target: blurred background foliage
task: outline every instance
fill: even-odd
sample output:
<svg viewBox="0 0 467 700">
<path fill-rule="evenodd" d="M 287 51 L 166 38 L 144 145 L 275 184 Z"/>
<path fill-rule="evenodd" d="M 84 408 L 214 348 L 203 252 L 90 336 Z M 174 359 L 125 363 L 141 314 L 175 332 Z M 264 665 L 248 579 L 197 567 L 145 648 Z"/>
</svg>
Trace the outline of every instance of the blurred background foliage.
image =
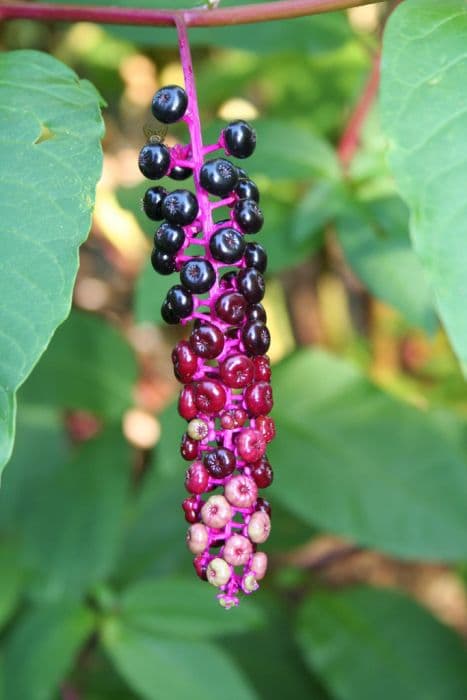
<svg viewBox="0 0 467 700">
<path fill-rule="evenodd" d="M 215 692 L 226 698 L 400 699 L 462 700 L 467 695 L 465 563 L 467 559 L 465 500 L 467 489 L 466 393 L 460 371 L 434 311 L 432 294 L 408 240 L 408 210 L 398 195 L 384 158 L 387 148 L 375 105 L 365 123 L 360 146 L 345 177 L 335 150 L 370 72 L 385 8 L 374 7 L 278 23 L 192 31 L 197 81 L 206 141 L 228 120 L 246 117 L 258 128 L 258 149 L 247 168 L 260 187 L 266 222 L 261 238 L 271 255 L 266 305 L 272 336 L 278 435 L 269 455 L 277 473 L 270 497 L 273 505 L 270 573 L 261 591 L 228 615 L 215 604 L 215 591 L 197 581 L 184 545 L 183 464 L 177 447 L 183 427 L 172 404 L 178 388 L 170 364 L 170 348 L 184 331 L 162 326 L 158 308 L 169 281 L 154 274 L 148 262 L 154 225 L 143 216 L 139 203 L 147 186 L 136 166 L 151 97 L 160 84 L 183 82 L 173 30 L 105 27 L 81 23 L 70 27 L 15 20 L 1 27 L 1 49 L 33 48 L 51 53 L 95 85 L 105 100 L 104 173 L 99 183 L 90 239 L 82 246 L 71 314 L 19 394 L 17 439 L 13 456 L 4 473 L 0 495 L 0 699 L 5 700 L 127 700 L 131 698 L 197 700 Z M 169 143 L 186 136 L 180 127 L 170 129 Z"/>
</svg>

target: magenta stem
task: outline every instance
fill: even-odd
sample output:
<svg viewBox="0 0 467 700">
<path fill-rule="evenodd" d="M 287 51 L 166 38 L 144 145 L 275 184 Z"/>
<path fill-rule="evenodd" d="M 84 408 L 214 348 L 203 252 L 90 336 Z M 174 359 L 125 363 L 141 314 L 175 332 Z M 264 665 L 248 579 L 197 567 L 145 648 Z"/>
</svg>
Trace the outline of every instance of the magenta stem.
<svg viewBox="0 0 467 700">
<path fill-rule="evenodd" d="M 58 5 L 30 2 L 9 3 L 0 4 L 0 20 L 19 19 L 33 19 L 43 21 L 61 21 L 70 22 L 85 21 L 106 24 L 172 27 L 176 25 L 177 19 L 182 18 L 187 27 L 206 27 L 244 24 L 292 18 L 329 12 L 383 2 L 383 0 L 275 0 L 277 1 L 228 8 L 179 10 L 67 5 Z"/>
</svg>

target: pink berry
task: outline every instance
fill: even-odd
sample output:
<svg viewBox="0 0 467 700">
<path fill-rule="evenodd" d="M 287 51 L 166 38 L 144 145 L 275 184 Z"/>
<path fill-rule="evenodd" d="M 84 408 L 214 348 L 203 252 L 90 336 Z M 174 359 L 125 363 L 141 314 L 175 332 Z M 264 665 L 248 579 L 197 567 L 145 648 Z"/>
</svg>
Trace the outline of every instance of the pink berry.
<svg viewBox="0 0 467 700">
<path fill-rule="evenodd" d="M 224 547 L 223 554 L 224 559 L 230 564 L 234 566 L 242 566 L 247 563 L 252 553 L 252 545 L 249 539 L 241 535 L 234 535 L 227 539 Z"/>
<path fill-rule="evenodd" d="M 254 366 L 254 373 L 256 381 L 269 381 L 271 377 L 271 371 L 269 359 L 266 355 L 260 355 L 252 358 Z"/>
<path fill-rule="evenodd" d="M 209 475 L 202 462 L 194 462 L 187 470 L 185 478 L 185 486 L 188 492 L 195 494 L 201 494 L 205 492 L 208 486 L 209 480 Z"/>
<path fill-rule="evenodd" d="M 191 496 L 183 501 L 182 505 L 185 515 L 186 521 L 190 523 L 194 523 L 198 521 L 200 516 L 201 507 L 204 503 L 198 499 L 194 496 Z"/>
<path fill-rule="evenodd" d="M 255 543 L 264 543 L 268 538 L 270 533 L 271 525 L 269 516 L 264 512 L 254 512 L 249 521 L 248 526 L 248 535 L 251 541 Z"/>
<path fill-rule="evenodd" d="M 266 448 L 266 442 L 264 437 L 260 431 L 249 428 L 245 428 L 238 435 L 237 442 L 236 442 L 239 455 L 247 462 L 257 462 L 264 455 Z"/>
<path fill-rule="evenodd" d="M 259 488 L 265 488 L 269 487 L 273 480 L 273 471 L 269 462 L 264 456 L 256 463 L 252 465 L 251 470 L 251 475 Z"/>
<path fill-rule="evenodd" d="M 229 357 L 221 363 L 219 369 L 221 378 L 226 385 L 232 388 L 243 388 L 252 382 L 254 374 L 254 367 L 252 362 L 246 355 L 238 354 Z"/>
<path fill-rule="evenodd" d="M 250 564 L 250 568 L 253 573 L 254 572 L 256 580 L 261 580 L 265 576 L 267 568 L 268 562 L 267 555 L 263 552 L 256 552 L 253 556 Z"/>
<path fill-rule="evenodd" d="M 225 487 L 225 495 L 228 501 L 234 506 L 240 508 L 250 508 L 256 500 L 258 491 L 257 487 L 253 479 L 244 475 L 235 475 L 229 479 Z"/>
<path fill-rule="evenodd" d="M 271 442 L 275 436 L 276 433 L 274 420 L 270 417 L 266 416 L 258 416 L 255 421 L 255 425 L 256 429 L 260 431 L 263 435 L 267 443 Z"/>
<path fill-rule="evenodd" d="M 253 416 L 259 416 L 268 414 L 272 410 L 273 404 L 272 389 L 269 383 L 265 381 L 261 381 L 247 387 L 244 396 L 247 407 Z"/>
<path fill-rule="evenodd" d="M 208 379 L 200 382 L 196 385 L 195 396 L 196 407 L 201 412 L 210 415 L 218 413 L 222 410 L 226 402 L 226 393 L 224 388 L 220 382 Z"/>
<path fill-rule="evenodd" d="M 210 497 L 201 510 L 201 516 L 204 523 L 210 528 L 219 529 L 224 527 L 232 519 L 232 510 L 230 505 L 224 496 L 220 495 L 215 495 Z"/>
<path fill-rule="evenodd" d="M 190 337 L 190 345 L 193 351 L 200 357 L 207 359 L 214 359 L 222 352 L 224 345 L 224 336 L 221 330 L 212 324 L 205 322 L 194 329 Z"/>
<path fill-rule="evenodd" d="M 195 385 L 188 385 L 183 388 L 180 394 L 178 405 L 178 411 L 181 416 L 187 420 L 191 420 L 196 417 L 197 413 L 195 398 Z"/>
<path fill-rule="evenodd" d="M 225 560 L 219 557 L 216 557 L 209 562 L 207 569 L 207 578 L 208 582 L 217 587 L 225 585 L 229 580 L 231 576 L 231 569 Z"/>
<path fill-rule="evenodd" d="M 184 383 L 190 382 L 197 369 L 198 359 L 188 343 L 182 339 L 175 347 L 172 353 L 172 359 L 174 367 L 174 373 L 178 380 Z"/>
<path fill-rule="evenodd" d="M 208 545 L 209 538 L 207 528 L 201 523 L 192 524 L 188 530 L 186 538 L 186 542 L 188 547 L 193 554 L 199 554 L 203 552 Z"/>
</svg>

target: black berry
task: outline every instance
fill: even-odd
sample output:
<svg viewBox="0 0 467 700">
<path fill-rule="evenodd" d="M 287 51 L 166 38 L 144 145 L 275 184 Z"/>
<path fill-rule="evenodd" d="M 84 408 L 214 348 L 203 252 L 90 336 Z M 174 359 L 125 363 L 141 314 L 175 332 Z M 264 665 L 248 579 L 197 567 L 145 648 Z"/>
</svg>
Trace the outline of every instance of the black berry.
<svg viewBox="0 0 467 700">
<path fill-rule="evenodd" d="M 259 303 L 253 304 L 247 308 L 246 314 L 248 321 L 253 322 L 258 321 L 262 323 L 266 323 L 267 319 L 266 311 L 263 306 Z"/>
<path fill-rule="evenodd" d="M 200 182 L 202 187 L 211 194 L 221 196 L 225 196 L 235 188 L 238 178 L 238 172 L 234 165 L 227 160 L 222 158 L 208 160 L 202 167 L 200 171 Z"/>
<path fill-rule="evenodd" d="M 158 249 L 168 253 L 175 254 L 181 249 L 185 240 L 185 234 L 182 227 L 164 222 L 157 230 L 154 236 L 154 244 Z"/>
<path fill-rule="evenodd" d="M 260 322 L 247 323 L 242 332 L 242 339 L 246 350 L 249 355 L 264 355 L 269 348 L 270 342 L 270 335 L 266 325 Z"/>
<path fill-rule="evenodd" d="M 187 190 L 179 189 L 172 192 L 166 196 L 162 205 L 162 212 L 165 218 L 171 223 L 183 226 L 187 225 L 193 222 L 198 214 L 199 208 L 198 201 L 194 194 Z"/>
<path fill-rule="evenodd" d="M 235 189 L 235 193 L 239 199 L 250 199 L 259 202 L 260 194 L 259 196 L 259 191 L 256 185 L 252 180 L 245 178 L 240 178 Z"/>
<path fill-rule="evenodd" d="M 256 243 L 248 243 L 246 246 L 244 256 L 245 262 L 248 267 L 256 268 L 259 272 L 264 273 L 267 267 L 267 255 L 265 249 L 260 244 Z"/>
<path fill-rule="evenodd" d="M 192 292 L 199 293 L 207 292 L 213 285 L 215 281 L 215 272 L 211 263 L 205 259 L 199 258 L 194 258 L 183 265 L 180 274 L 180 278 L 183 285 Z"/>
<path fill-rule="evenodd" d="M 176 165 L 169 171 L 168 175 L 171 179 L 179 181 L 184 180 L 188 178 L 192 175 L 192 169 L 190 168 Z"/>
<path fill-rule="evenodd" d="M 240 260 L 245 249 L 245 241 L 242 235 L 236 230 L 230 227 L 217 230 L 210 239 L 209 247 L 212 255 L 218 261 L 228 264 L 232 264 Z"/>
<path fill-rule="evenodd" d="M 179 86 L 173 85 L 169 85 L 158 90 L 155 94 L 152 101 L 152 112 L 155 118 L 161 122 L 166 124 L 170 124 L 178 121 L 184 116 L 188 103 L 187 95 L 184 89 Z"/>
<path fill-rule="evenodd" d="M 141 172 L 146 178 L 155 180 L 161 178 L 167 173 L 170 163 L 170 154 L 168 149 L 164 144 L 160 143 L 150 144 L 145 145 L 141 150 L 139 155 L 138 162 L 139 168 Z"/>
<path fill-rule="evenodd" d="M 156 186 L 148 189 L 145 194 L 143 200 L 143 209 L 147 217 L 156 221 L 163 219 L 162 208 L 162 204 L 165 198 L 168 193 L 166 189 L 160 186 Z"/>
<path fill-rule="evenodd" d="M 176 270 L 176 262 L 174 256 L 170 254 L 160 250 L 154 248 L 151 255 L 151 262 L 153 267 L 155 271 L 163 275 L 167 275 L 170 274 Z"/>
<path fill-rule="evenodd" d="M 219 318 L 225 322 L 234 325 L 238 325 L 243 321 L 245 316 L 246 302 L 245 298 L 241 294 L 234 292 L 226 293 L 217 299 L 215 306 L 215 310 Z"/>
<path fill-rule="evenodd" d="M 237 278 L 237 284 L 238 290 L 250 304 L 255 304 L 259 302 L 263 299 L 265 291 L 265 285 L 264 280 L 260 272 L 255 268 L 247 268 L 239 271 Z"/>
<path fill-rule="evenodd" d="M 244 200 L 239 200 L 234 206 L 233 211 L 235 220 L 244 233 L 256 233 L 262 229 L 264 219 L 262 212 L 258 206 L 257 202 L 251 199 L 246 199 Z"/>
<path fill-rule="evenodd" d="M 161 307 L 161 315 L 163 319 L 167 324 L 173 325 L 179 323 L 180 319 L 174 311 L 169 302 L 165 299 Z"/>
<path fill-rule="evenodd" d="M 175 285 L 170 288 L 167 294 L 167 301 L 176 316 L 180 318 L 184 318 L 190 315 L 193 310 L 193 301 L 192 294 L 180 285 Z"/>
<path fill-rule="evenodd" d="M 246 122 L 242 120 L 237 120 L 229 124 L 223 131 L 226 148 L 227 153 L 239 158 L 244 158 L 248 157 L 254 152 L 256 144 L 256 134 L 254 129 Z"/>
</svg>

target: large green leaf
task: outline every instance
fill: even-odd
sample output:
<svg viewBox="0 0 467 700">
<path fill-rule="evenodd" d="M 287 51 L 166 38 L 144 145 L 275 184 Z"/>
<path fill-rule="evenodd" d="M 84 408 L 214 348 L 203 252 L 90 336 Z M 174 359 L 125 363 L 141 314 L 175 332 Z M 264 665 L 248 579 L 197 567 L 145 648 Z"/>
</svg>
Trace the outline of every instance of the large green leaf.
<svg viewBox="0 0 467 700">
<path fill-rule="evenodd" d="M 23 581 L 24 575 L 19 560 L 15 545 L 0 541 L 0 630 L 13 613 L 22 593 Z"/>
<path fill-rule="evenodd" d="M 104 631 L 104 641 L 108 654 L 127 683 L 146 700 L 164 700 L 168 698 L 201 700 L 214 692 L 220 694 L 224 700 L 252 700 L 257 697 L 232 660 L 220 649 L 214 645 L 204 642 L 193 642 L 155 637 L 130 627 L 120 626 L 119 621 L 110 621 L 109 626 Z"/>
<path fill-rule="evenodd" d="M 411 208 L 411 232 L 414 244 L 434 289 L 440 314 L 461 363 L 467 368 L 467 326 L 465 284 L 465 272 L 467 265 L 467 200 L 465 194 L 467 171 L 465 148 L 467 137 L 467 57 L 465 49 L 465 39 L 467 32 L 467 9 L 465 0 L 412 0 L 400 5 L 390 19 L 385 32 L 382 73 L 381 113 L 384 127 L 391 141 L 390 162 L 402 194 Z"/>
<path fill-rule="evenodd" d="M 276 467 L 273 496 L 304 520 L 399 556 L 455 560 L 467 556 L 467 519 L 465 515 L 467 492 L 467 467 L 456 439 L 449 439 L 447 431 L 441 431 L 429 415 L 397 401 L 378 389 L 347 363 L 322 352 L 302 351 L 275 369 L 276 416 L 278 437 L 271 445 L 270 456 Z"/>
<path fill-rule="evenodd" d="M 28 375 L 47 345 L 53 333 L 69 312 L 72 289 L 78 266 L 78 248 L 88 234 L 96 184 L 101 172 L 102 158 L 100 139 L 104 133 L 100 110 L 101 98 L 89 82 L 79 80 L 75 73 L 51 56 L 31 51 L 17 51 L 0 55 L 0 150 L 0 202 L 3 231 L 1 247 L 0 306 L 0 325 L 2 329 L 0 376 L 0 469 L 10 456 L 14 437 L 14 393 Z"/>
<path fill-rule="evenodd" d="M 398 197 L 389 197 L 347 206 L 338 218 L 336 224 L 340 242 L 349 263 L 357 275 L 375 296 L 393 306 L 405 316 L 408 321 L 430 332 L 435 330 L 437 323 L 433 306 L 434 300 L 427 283 L 425 273 L 411 246 L 408 231 L 408 212 L 403 202 Z"/>
<path fill-rule="evenodd" d="M 109 418 L 119 418 L 124 410 L 132 403 L 132 391 L 137 372 L 135 358 L 128 344 L 120 333 L 103 319 L 86 313 L 74 311 L 68 320 L 57 332 L 49 349 L 25 385 L 21 394 L 24 400 L 30 404 L 48 405 L 71 409 L 85 409 Z"/>
<path fill-rule="evenodd" d="M 79 604 L 57 603 L 28 611 L 22 616 L 6 641 L 5 646 L 3 674 L 3 689 L 5 700 L 49 700 L 54 697 L 60 682 L 69 669 L 80 647 L 93 628 L 93 615 Z"/>
<path fill-rule="evenodd" d="M 299 615 L 298 636 L 305 659 L 322 678 L 336 700 L 410 700 L 414 698 L 437 700 L 459 700 L 465 696 L 467 688 L 467 657 L 460 639 L 412 601 L 397 593 L 362 588 L 335 593 L 316 593 L 306 602 Z"/>
</svg>

